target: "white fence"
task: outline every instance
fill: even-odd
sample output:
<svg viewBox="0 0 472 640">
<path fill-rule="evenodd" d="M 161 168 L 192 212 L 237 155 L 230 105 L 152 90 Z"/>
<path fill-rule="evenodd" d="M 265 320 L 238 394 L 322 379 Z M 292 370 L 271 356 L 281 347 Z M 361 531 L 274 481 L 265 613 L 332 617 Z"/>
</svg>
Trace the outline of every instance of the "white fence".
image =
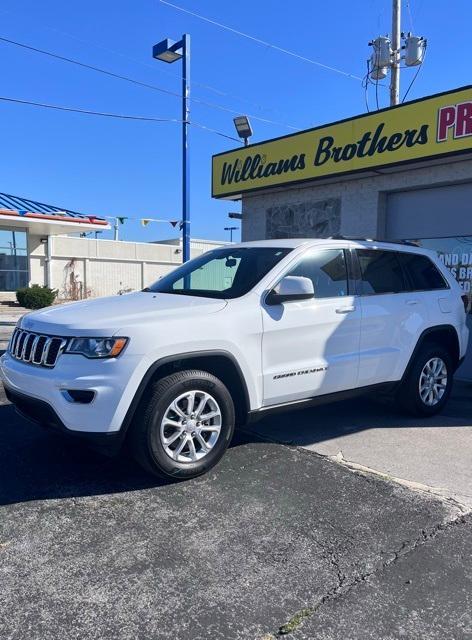
<svg viewBox="0 0 472 640">
<path fill-rule="evenodd" d="M 182 254 L 180 246 L 175 244 L 142 243 L 58 236 L 49 236 L 49 250 L 39 237 L 30 235 L 29 242 L 30 268 L 30 284 L 47 284 L 58 291 L 58 299 L 77 299 L 117 294 L 142 289 L 181 264 Z M 201 241 L 192 245 L 191 256 L 195 257 L 218 245 L 209 241 L 207 245 Z"/>
</svg>

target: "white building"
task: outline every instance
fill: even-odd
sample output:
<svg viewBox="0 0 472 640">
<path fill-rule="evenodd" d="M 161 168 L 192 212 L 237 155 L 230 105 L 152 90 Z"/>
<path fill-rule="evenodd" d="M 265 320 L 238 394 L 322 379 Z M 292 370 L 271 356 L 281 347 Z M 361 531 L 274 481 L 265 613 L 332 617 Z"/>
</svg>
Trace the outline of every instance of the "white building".
<svg viewBox="0 0 472 640">
<path fill-rule="evenodd" d="M 178 266 L 182 261 L 181 244 L 178 239 L 154 243 L 116 241 L 78 237 L 70 234 L 108 230 L 110 226 L 104 218 L 86 215 L 18 197 L 0 193 L 0 300 L 14 300 L 16 289 L 33 284 L 46 285 L 58 290 L 58 299 L 71 300 L 115 294 L 141 289 Z M 191 241 L 191 253 L 193 257 L 225 243 L 202 240 Z"/>
</svg>

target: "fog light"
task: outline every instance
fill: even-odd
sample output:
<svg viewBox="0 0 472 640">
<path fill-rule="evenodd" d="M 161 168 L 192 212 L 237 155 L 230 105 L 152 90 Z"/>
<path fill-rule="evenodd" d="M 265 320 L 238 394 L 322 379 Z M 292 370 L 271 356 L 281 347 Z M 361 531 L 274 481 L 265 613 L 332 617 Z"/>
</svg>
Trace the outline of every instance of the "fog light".
<svg viewBox="0 0 472 640">
<path fill-rule="evenodd" d="M 95 396 L 95 391 L 87 390 L 83 390 L 65 389 L 60 391 L 68 402 L 74 403 L 87 404 L 91 403 Z"/>
</svg>

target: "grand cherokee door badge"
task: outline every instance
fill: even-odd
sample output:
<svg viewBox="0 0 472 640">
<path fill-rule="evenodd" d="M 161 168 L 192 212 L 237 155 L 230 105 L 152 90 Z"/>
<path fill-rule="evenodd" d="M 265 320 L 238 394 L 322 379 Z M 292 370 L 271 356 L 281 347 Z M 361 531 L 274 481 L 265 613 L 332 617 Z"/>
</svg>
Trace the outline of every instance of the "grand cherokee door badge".
<svg viewBox="0 0 472 640">
<path fill-rule="evenodd" d="M 321 372 L 326 371 L 328 368 L 327 364 L 326 366 L 319 367 L 300 370 L 298 371 L 278 374 L 273 377 L 274 380 L 285 378 L 298 376 Z"/>
</svg>

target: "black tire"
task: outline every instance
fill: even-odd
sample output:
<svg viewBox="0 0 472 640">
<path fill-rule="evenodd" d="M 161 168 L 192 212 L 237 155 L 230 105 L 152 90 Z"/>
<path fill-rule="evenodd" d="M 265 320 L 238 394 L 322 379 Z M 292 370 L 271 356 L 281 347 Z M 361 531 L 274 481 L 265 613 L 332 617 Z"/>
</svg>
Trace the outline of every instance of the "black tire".
<svg viewBox="0 0 472 640">
<path fill-rule="evenodd" d="M 184 370 L 160 379 L 149 388 L 139 406 L 131 426 L 130 441 L 134 457 L 145 470 L 160 477 L 178 479 L 190 479 L 205 473 L 218 463 L 224 454 L 233 436 L 235 423 L 235 413 L 232 398 L 226 386 L 216 377 L 208 372 L 197 370 Z M 221 415 L 219 435 L 211 450 L 198 460 L 181 462 L 174 459 L 167 453 L 161 437 L 161 424 L 172 402 L 186 392 L 195 391 L 209 394 L 216 403 Z M 193 434 L 181 435 L 182 440 Z M 182 454 L 186 454 L 187 444 Z M 177 448 L 181 440 L 177 440 Z"/>
<path fill-rule="evenodd" d="M 411 414 L 418 416 L 431 416 L 440 412 L 444 407 L 448 400 L 452 388 L 454 367 L 453 366 L 453 360 L 449 351 L 445 348 L 437 344 L 427 344 L 421 347 L 400 385 L 397 395 L 397 399 L 404 410 Z M 432 405 L 427 404 L 423 399 L 420 393 L 420 378 L 424 368 L 428 362 L 436 358 L 440 358 L 444 363 L 446 368 L 447 378 L 446 386 L 441 398 Z"/>
</svg>

